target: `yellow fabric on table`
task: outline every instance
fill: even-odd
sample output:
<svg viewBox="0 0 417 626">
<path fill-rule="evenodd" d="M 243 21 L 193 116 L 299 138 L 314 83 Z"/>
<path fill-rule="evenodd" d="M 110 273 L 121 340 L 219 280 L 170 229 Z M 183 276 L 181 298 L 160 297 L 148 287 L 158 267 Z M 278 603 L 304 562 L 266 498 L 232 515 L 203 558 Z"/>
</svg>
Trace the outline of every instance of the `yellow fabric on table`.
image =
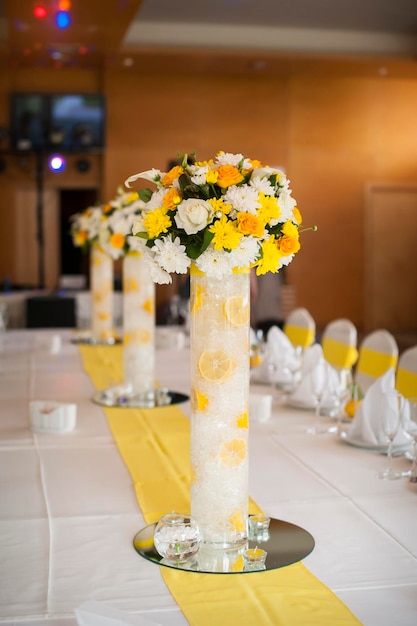
<svg viewBox="0 0 417 626">
<path fill-rule="evenodd" d="M 248 626 L 313 626 L 356 625 L 361 624 L 343 603 L 300 562 L 288 567 L 255 574 L 201 574 L 161 567 L 161 573 L 169 589 L 191 626 L 233 625 Z M 132 477 L 139 505 L 147 523 L 155 523 L 163 513 L 172 511 L 189 512 L 190 459 L 189 454 L 189 421 L 179 407 L 179 405 L 149 409 L 105 408 L 105 413 L 113 436 Z M 103 389 L 122 380 L 122 346 L 80 346 L 84 368 L 91 378 L 96 389 Z M 250 512 L 261 511 L 251 500 Z"/>
</svg>

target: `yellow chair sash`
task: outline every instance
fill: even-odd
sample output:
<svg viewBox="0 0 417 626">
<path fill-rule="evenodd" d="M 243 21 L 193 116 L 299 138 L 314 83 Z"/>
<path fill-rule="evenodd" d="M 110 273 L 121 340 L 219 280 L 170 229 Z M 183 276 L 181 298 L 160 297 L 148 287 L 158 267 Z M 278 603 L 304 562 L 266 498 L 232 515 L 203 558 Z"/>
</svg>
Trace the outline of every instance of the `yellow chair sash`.
<svg viewBox="0 0 417 626">
<path fill-rule="evenodd" d="M 322 343 L 323 355 L 328 362 L 335 367 L 343 369 L 350 369 L 356 361 L 358 357 L 358 351 L 355 347 L 327 337 L 324 337 Z"/>
<path fill-rule="evenodd" d="M 191 626 L 210 626 L 214 623 L 223 625 L 258 626 L 313 626 L 356 625 L 361 624 L 343 603 L 300 562 L 285 568 L 254 574 L 231 575 L 219 574 L 200 574 L 161 567 L 161 573 L 169 589 Z M 120 452 L 131 474 L 139 505 L 147 523 L 154 523 L 163 514 L 169 511 L 188 512 L 190 508 L 189 493 L 190 482 L 189 421 L 178 406 L 150 409 L 105 409 L 107 420 Z M 98 390 L 121 379 L 121 346 L 104 347 L 80 346 L 84 367 Z M 251 512 L 260 511 L 256 504 L 251 502 Z M 114 377 L 118 368 L 118 378 Z"/>
<path fill-rule="evenodd" d="M 369 348 L 364 347 L 360 349 L 357 371 L 368 375 L 377 378 L 384 374 L 388 369 L 396 367 L 398 357 L 395 355 L 383 353 Z"/>
<path fill-rule="evenodd" d="M 313 329 L 294 325 L 290 324 L 285 324 L 284 329 L 285 334 L 294 346 L 301 346 L 302 348 L 306 348 L 310 346 L 314 341 L 315 337 L 315 333 Z"/>
<path fill-rule="evenodd" d="M 397 371 L 396 384 L 397 389 L 404 397 L 408 398 L 412 398 L 417 397 L 417 373 L 407 370 L 401 367 L 399 367 Z"/>
</svg>

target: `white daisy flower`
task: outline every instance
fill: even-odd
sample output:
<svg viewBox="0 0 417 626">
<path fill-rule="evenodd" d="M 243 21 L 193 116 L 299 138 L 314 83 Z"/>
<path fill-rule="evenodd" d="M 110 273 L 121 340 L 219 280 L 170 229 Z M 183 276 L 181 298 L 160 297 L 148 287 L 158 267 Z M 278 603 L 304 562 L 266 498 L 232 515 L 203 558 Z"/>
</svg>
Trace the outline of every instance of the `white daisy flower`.
<svg viewBox="0 0 417 626">
<path fill-rule="evenodd" d="M 273 185 L 269 182 L 268 178 L 254 177 L 256 178 L 251 179 L 249 183 L 251 187 L 255 189 L 259 193 L 263 193 L 269 196 L 275 196 L 275 189 Z"/>
<path fill-rule="evenodd" d="M 191 180 L 194 184 L 198 185 L 202 185 L 206 184 L 206 180 L 208 169 L 208 164 L 201 166 L 193 166 L 189 169 L 191 169 Z"/>
<path fill-rule="evenodd" d="M 223 251 L 216 251 L 210 246 L 206 251 L 201 254 L 196 261 L 196 264 L 199 270 L 203 272 L 209 277 L 220 279 L 231 272 L 230 254 Z"/>
<path fill-rule="evenodd" d="M 225 165 L 231 165 L 237 167 L 244 158 L 245 157 L 241 154 L 224 153 L 216 155 L 215 162 L 216 164 Z M 250 167 L 250 165 L 247 166 Z"/>
<path fill-rule="evenodd" d="M 254 214 L 261 205 L 258 201 L 258 192 L 253 187 L 249 186 L 237 187 L 239 186 L 230 186 L 227 190 L 223 197 L 224 202 L 232 205 L 235 210 L 241 212 L 246 212 Z"/>
<path fill-rule="evenodd" d="M 294 220 L 293 210 L 296 205 L 296 202 L 288 192 L 283 192 L 279 195 L 278 202 L 281 212 L 279 218 L 275 220 L 271 220 L 270 224 L 273 226 L 279 223 L 283 223 L 289 220 Z"/>
<path fill-rule="evenodd" d="M 128 235 L 126 238 L 126 242 L 130 251 L 134 252 L 138 252 L 144 254 L 144 247 L 146 250 L 146 240 L 132 235 Z"/>
<path fill-rule="evenodd" d="M 180 274 L 186 274 L 191 263 L 191 259 L 186 255 L 186 247 L 181 244 L 179 237 L 176 237 L 174 241 L 170 235 L 160 240 L 156 240 L 154 245 L 151 250 L 154 254 L 155 261 L 166 271 L 170 273 L 172 272 Z"/>
<path fill-rule="evenodd" d="M 281 267 L 289 265 L 292 261 L 295 255 L 293 254 L 292 254 L 285 257 L 281 257 L 280 259 Z"/>
<path fill-rule="evenodd" d="M 162 206 L 163 199 L 166 194 L 168 193 L 168 189 L 163 188 L 154 192 L 152 196 L 149 201 L 145 204 L 144 210 L 147 211 L 153 210 Z"/>
<path fill-rule="evenodd" d="M 230 260 L 232 267 L 242 268 L 243 267 L 248 267 L 258 259 L 260 246 L 257 239 L 252 236 L 246 236 L 241 238 L 238 247 L 230 252 Z"/>
<path fill-rule="evenodd" d="M 150 274 L 152 281 L 158 284 L 172 284 L 172 279 L 171 275 L 162 268 L 153 258 L 153 254 L 146 254 L 144 257 L 149 269 Z"/>
</svg>

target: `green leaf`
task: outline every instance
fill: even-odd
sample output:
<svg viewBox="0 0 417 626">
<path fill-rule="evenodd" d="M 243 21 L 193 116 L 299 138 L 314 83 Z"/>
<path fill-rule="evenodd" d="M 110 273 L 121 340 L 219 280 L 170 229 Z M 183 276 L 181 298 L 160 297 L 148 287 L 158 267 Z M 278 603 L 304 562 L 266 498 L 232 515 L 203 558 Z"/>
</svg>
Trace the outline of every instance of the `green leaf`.
<svg viewBox="0 0 417 626">
<path fill-rule="evenodd" d="M 184 199 L 193 198 L 200 198 L 201 194 L 201 191 L 199 186 L 193 183 L 190 177 L 187 173 L 182 173 L 179 178 L 179 182 L 180 188 L 183 194 Z"/>
<path fill-rule="evenodd" d="M 200 254 L 206 250 L 213 238 L 214 237 L 214 233 L 210 232 L 207 227 L 204 232 L 203 241 L 202 245 L 200 249 Z"/>
<path fill-rule="evenodd" d="M 138 191 L 138 194 L 141 200 L 145 202 L 148 202 L 152 196 L 153 192 L 151 189 L 147 188 L 146 188 Z"/>
</svg>

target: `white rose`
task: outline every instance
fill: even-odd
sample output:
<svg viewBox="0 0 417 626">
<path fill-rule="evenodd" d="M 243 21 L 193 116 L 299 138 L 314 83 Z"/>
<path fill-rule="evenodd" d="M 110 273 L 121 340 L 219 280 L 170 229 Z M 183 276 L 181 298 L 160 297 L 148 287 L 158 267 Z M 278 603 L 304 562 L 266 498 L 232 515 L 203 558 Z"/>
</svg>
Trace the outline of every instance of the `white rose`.
<svg viewBox="0 0 417 626">
<path fill-rule="evenodd" d="M 205 228 L 213 219 L 213 209 L 210 203 L 201 199 L 191 198 L 182 202 L 178 205 L 175 217 L 175 221 L 178 228 L 182 228 L 188 235 L 194 234 Z"/>
</svg>

